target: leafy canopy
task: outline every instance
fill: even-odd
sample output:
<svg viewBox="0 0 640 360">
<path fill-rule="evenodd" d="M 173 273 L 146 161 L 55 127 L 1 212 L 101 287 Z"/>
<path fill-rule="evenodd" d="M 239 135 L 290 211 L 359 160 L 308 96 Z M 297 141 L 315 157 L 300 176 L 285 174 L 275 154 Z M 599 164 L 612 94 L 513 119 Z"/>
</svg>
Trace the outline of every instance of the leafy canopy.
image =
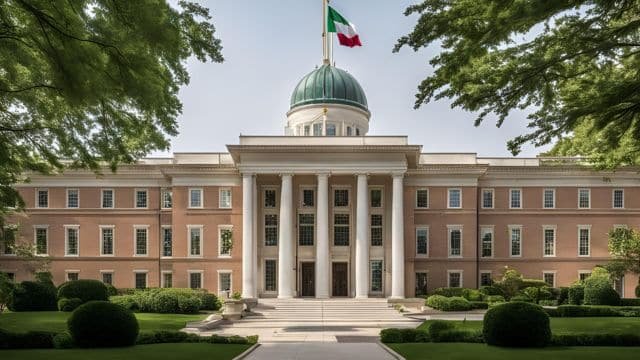
<svg viewBox="0 0 640 360">
<path fill-rule="evenodd" d="M 3 0 L 0 9 L 0 124 L 0 218 L 11 206 L 24 204 L 11 184 L 24 180 L 24 174 L 30 172 L 50 173 L 60 171 L 67 167 L 97 170 L 106 163 L 114 170 L 118 164 L 131 162 L 151 151 L 168 149 L 168 136 L 177 134 L 176 118 L 181 112 L 182 106 L 177 96 L 180 86 L 188 84 L 190 78 L 184 63 L 193 55 L 200 61 L 223 62 L 220 42 L 215 36 L 208 9 L 191 2 L 179 1 L 178 8 L 171 7 L 165 0 Z"/>
<path fill-rule="evenodd" d="M 424 0 L 419 4 L 408 7 L 405 15 L 419 14 L 418 22 L 412 32 L 399 39 L 394 52 L 407 45 L 415 50 L 432 45 L 441 46 L 441 52 L 429 61 L 435 71 L 419 84 L 415 106 L 442 98 L 453 99 L 453 106 L 478 113 L 476 125 L 480 124 L 488 114 L 497 114 L 499 127 L 514 109 L 532 109 L 529 118 L 531 131 L 508 142 L 508 148 L 515 155 L 519 153 L 522 145 L 529 142 L 537 146 L 548 144 L 557 139 L 562 139 L 552 154 L 589 156 L 597 165 L 610 167 L 640 163 L 640 16 L 640 2 L 633 0 L 610 1 L 598 0 L 565 0 L 543 1 L 519 0 Z"/>
<path fill-rule="evenodd" d="M 609 238 L 608 249 L 613 258 L 613 259 L 607 267 L 610 271 L 615 272 L 618 276 L 622 275 L 626 272 L 640 274 L 640 231 L 635 229 L 620 228 L 614 229 L 609 232 Z"/>
</svg>

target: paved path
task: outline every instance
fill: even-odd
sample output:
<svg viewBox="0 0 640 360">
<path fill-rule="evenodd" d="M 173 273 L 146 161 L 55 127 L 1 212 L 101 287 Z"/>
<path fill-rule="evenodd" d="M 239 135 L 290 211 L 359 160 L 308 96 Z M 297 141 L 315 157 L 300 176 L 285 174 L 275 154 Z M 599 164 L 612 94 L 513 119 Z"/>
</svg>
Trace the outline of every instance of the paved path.
<svg viewBox="0 0 640 360">
<path fill-rule="evenodd" d="M 378 343 L 270 343 L 261 345 L 244 359 L 251 360 L 314 360 L 394 360 L 395 358 L 385 350 Z"/>
</svg>

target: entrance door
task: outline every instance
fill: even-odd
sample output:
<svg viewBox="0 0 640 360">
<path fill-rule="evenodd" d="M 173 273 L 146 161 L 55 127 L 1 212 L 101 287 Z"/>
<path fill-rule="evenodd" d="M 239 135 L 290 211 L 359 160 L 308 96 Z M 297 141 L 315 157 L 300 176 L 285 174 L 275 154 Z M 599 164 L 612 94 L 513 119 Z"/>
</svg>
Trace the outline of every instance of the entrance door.
<svg viewBox="0 0 640 360">
<path fill-rule="evenodd" d="M 311 262 L 302 262 L 301 265 L 301 297 L 315 297 L 315 263 Z"/>
<path fill-rule="evenodd" d="M 348 264 L 345 262 L 333 262 L 332 265 L 332 296 L 337 297 L 344 297 L 348 296 Z"/>
</svg>

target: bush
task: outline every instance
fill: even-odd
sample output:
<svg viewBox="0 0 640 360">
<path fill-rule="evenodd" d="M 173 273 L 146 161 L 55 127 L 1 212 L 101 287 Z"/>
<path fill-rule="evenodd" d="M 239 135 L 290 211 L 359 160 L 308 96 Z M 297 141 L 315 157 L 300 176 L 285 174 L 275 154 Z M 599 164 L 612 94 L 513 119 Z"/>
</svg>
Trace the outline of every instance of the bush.
<svg viewBox="0 0 640 360">
<path fill-rule="evenodd" d="M 113 303 L 121 306 L 131 311 L 135 311 L 139 310 L 138 304 L 137 303 L 133 295 L 120 295 L 116 296 L 110 296 L 109 301 Z"/>
<path fill-rule="evenodd" d="M 16 312 L 27 311 L 57 311 L 57 304 L 56 291 L 54 287 L 47 283 L 28 281 L 23 281 L 13 289 L 9 310 Z"/>
<path fill-rule="evenodd" d="M 636 298 L 640 298 L 640 284 L 636 286 L 635 289 L 635 294 Z"/>
<path fill-rule="evenodd" d="M 437 310 L 446 311 L 467 311 L 472 309 L 472 305 L 469 301 L 462 297 L 446 297 L 439 295 L 433 295 L 426 299 L 426 305 Z"/>
<path fill-rule="evenodd" d="M 74 347 L 73 339 L 69 333 L 67 332 L 62 332 L 64 333 L 59 333 L 54 336 L 53 339 L 53 347 L 57 349 L 69 349 Z"/>
<path fill-rule="evenodd" d="M 30 331 L 26 333 L 14 333 L 5 331 L 0 328 L 0 349 L 25 349 L 48 348 L 53 348 L 53 339 L 55 334 L 50 332 L 36 331 Z"/>
<path fill-rule="evenodd" d="M 446 297 L 463 297 L 466 290 L 470 290 L 469 289 L 459 288 L 438 288 L 434 290 L 434 295 L 438 295 Z"/>
<path fill-rule="evenodd" d="M 163 292 L 165 293 L 160 293 L 155 296 L 153 300 L 153 308 L 154 312 L 161 313 L 175 313 L 179 312 L 179 297 L 174 294 Z"/>
<path fill-rule="evenodd" d="M 178 304 L 179 312 L 185 314 L 193 314 L 198 313 L 202 306 L 202 302 L 199 298 L 189 297 L 178 297 Z"/>
<path fill-rule="evenodd" d="M 470 301 L 471 307 L 471 309 L 488 309 L 489 306 L 488 302 L 480 301 Z"/>
<path fill-rule="evenodd" d="M 615 307 L 607 306 L 563 305 L 559 307 L 552 312 L 548 312 L 550 316 L 559 317 L 640 317 L 640 308 L 636 307 Z"/>
<path fill-rule="evenodd" d="M 108 295 L 110 296 L 114 296 L 118 295 L 118 290 L 113 285 L 104 283 L 106 284 L 104 284 L 107 289 Z"/>
<path fill-rule="evenodd" d="M 556 346 L 640 346 L 640 335 L 634 334 L 562 334 L 558 335 L 553 335 L 552 340 L 552 344 Z"/>
<path fill-rule="evenodd" d="M 543 347 L 549 344 L 551 339 L 551 333 L 549 317 L 545 311 L 539 306 L 533 304 L 522 302 L 510 302 L 491 308 L 485 315 L 483 323 L 483 336 L 485 341 L 490 345 L 514 347 Z"/>
<path fill-rule="evenodd" d="M 539 305 L 544 306 L 558 306 L 558 300 L 540 300 L 538 303 Z"/>
<path fill-rule="evenodd" d="M 463 293 L 463 297 L 469 301 L 482 301 L 483 299 L 483 295 L 479 290 L 473 289 L 464 289 Z"/>
<path fill-rule="evenodd" d="M 409 328 L 407 329 L 402 329 L 390 328 L 388 329 L 384 329 L 380 331 L 381 342 L 386 343 L 406 343 L 410 342 L 412 343 L 429 342 L 430 338 L 429 334 L 425 330 Z M 251 341 L 250 336 L 247 340 Z"/>
<path fill-rule="evenodd" d="M 640 299 L 638 298 L 624 298 L 622 299 L 621 300 L 621 305 L 624 306 L 640 306 Z"/>
<path fill-rule="evenodd" d="M 81 299 L 83 304 L 89 301 L 108 301 L 109 295 L 107 287 L 101 281 L 84 279 L 82 280 L 69 281 L 62 284 L 58 289 L 58 298 L 77 298 Z"/>
<path fill-rule="evenodd" d="M 76 298 L 61 298 L 58 302 L 58 309 L 61 311 L 65 312 L 69 312 L 73 311 L 83 303 L 82 299 Z"/>
<path fill-rule="evenodd" d="M 595 268 L 593 274 L 584 280 L 584 304 L 589 305 L 607 305 L 616 306 L 620 305 L 620 296 L 613 288 L 609 279 L 608 273 L 605 275 L 595 275 Z"/>
<path fill-rule="evenodd" d="M 388 328 L 390 329 L 382 329 L 380 333 L 380 341 L 383 343 L 402 343 L 403 341 L 402 335 L 400 329 L 392 328 Z"/>
<path fill-rule="evenodd" d="M 499 295 L 490 295 L 485 297 L 485 301 L 491 304 L 492 303 L 494 303 L 505 302 L 505 298 L 503 296 Z"/>
<path fill-rule="evenodd" d="M 531 298 L 534 303 L 538 303 L 541 300 L 549 300 L 553 298 L 553 295 L 549 286 L 545 286 L 543 287 L 529 287 L 525 288 L 522 292 L 530 298 Z"/>
<path fill-rule="evenodd" d="M 220 300 L 216 295 L 209 293 L 203 293 L 201 297 L 202 305 L 201 310 L 211 310 L 216 311 L 220 309 L 222 305 Z"/>
<path fill-rule="evenodd" d="M 179 331 L 153 331 L 151 332 L 140 332 L 135 344 L 139 345 L 169 343 L 199 342 L 205 338 L 201 339 L 197 334 L 190 334 Z"/>
<path fill-rule="evenodd" d="M 580 305 L 583 303 L 584 299 L 584 285 L 580 283 L 576 283 L 576 284 L 571 285 L 568 290 L 568 304 L 573 305 Z"/>
<path fill-rule="evenodd" d="M 435 342 L 449 342 L 472 343 L 483 343 L 484 341 L 483 335 L 481 331 L 477 330 L 469 330 L 454 329 L 441 332 L 437 341 L 433 340 Z"/>
<path fill-rule="evenodd" d="M 526 295 L 515 295 L 517 296 L 513 296 L 510 300 L 512 302 L 533 302 L 533 299 Z"/>
<path fill-rule="evenodd" d="M 139 290 L 129 294 L 110 297 L 110 301 L 132 310 L 143 312 L 162 313 L 185 313 L 189 314 L 196 313 L 201 309 L 212 310 L 220 310 L 221 304 L 217 296 L 201 290 L 173 288 L 162 288 L 160 289 L 151 289 Z"/>
<path fill-rule="evenodd" d="M 504 296 L 504 293 L 501 288 L 497 286 L 492 285 L 490 286 L 481 286 L 479 289 L 480 292 L 486 296 Z"/>
<path fill-rule="evenodd" d="M 454 330 L 455 326 L 453 322 L 440 320 L 435 320 L 430 323 L 428 327 L 428 332 L 430 339 L 434 342 L 439 342 L 441 333 L 450 330 Z"/>
<path fill-rule="evenodd" d="M 109 302 L 101 301 L 90 301 L 77 308 L 72 314 L 67 323 L 70 332 L 75 344 L 81 347 L 116 347 L 131 346 L 135 344 L 139 330 L 139 326 L 137 320 L 132 312 L 118 305 Z"/>
<path fill-rule="evenodd" d="M 541 288 L 545 287 L 549 287 L 549 286 L 544 280 L 532 279 L 523 279 L 520 285 L 520 289 L 525 289 L 530 287 Z"/>
<path fill-rule="evenodd" d="M 559 292 L 557 297 L 558 305 L 562 305 L 567 303 L 568 302 L 569 292 L 569 288 L 567 287 L 561 287 L 557 289 L 559 290 Z"/>
</svg>

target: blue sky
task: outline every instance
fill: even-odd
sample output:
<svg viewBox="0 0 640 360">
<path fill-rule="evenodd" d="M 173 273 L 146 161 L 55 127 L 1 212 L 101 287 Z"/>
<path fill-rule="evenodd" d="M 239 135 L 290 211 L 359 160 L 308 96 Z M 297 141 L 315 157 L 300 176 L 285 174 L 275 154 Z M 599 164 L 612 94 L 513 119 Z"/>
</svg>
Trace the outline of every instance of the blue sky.
<svg viewBox="0 0 640 360">
<path fill-rule="evenodd" d="M 179 92 L 184 108 L 179 120 L 179 135 L 172 140 L 171 152 L 191 152 L 226 151 L 225 145 L 237 143 L 239 135 L 282 135 L 291 93 L 298 80 L 321 63 L 322 53 L 321 33 L 322 21 L 322 0 L 210 0 L 200 2 L 211 10 L 218 37 L 222 40 L 225 62 L 221 64 L 188 61 L 191 83 Z M 514 112 L 501 128 L 496 128 L 494 119 L 490 118 L 478 128 L 473 126 L 474 114 L 450 107 L 450 102 L 443 100 L 424 105 L 418 110 L 413 109 L 414 97 L 418 83 L 433 70 L 427 61 L 438 52 L 437 46 L 416 52 L 407 48 L 396 54 L 391 51 L 397 39 L 411 30 L 417 21 L 415 16 L 405 17 L 403 13 L 406 7 L 415 2 L 404 0 L 387 1 L 377 0 L 333 0 L 332 4 L 348 19 L 356 25 L 364 47 L 352 49 L 335 45 L 335 61 L 337 66 L 346 70 L 356 77 L 365 90 L 372 115 L 369 135 L 408 135 L 411 144 L 423 145 L 423 152 L 476 152 L 482 156 L 511 156 L 506 149 L 506 141 L 526 130 L 526 114 Z M 521 156 L 534 156 L 544 149 L 527 146 Z"/>
</svg>

